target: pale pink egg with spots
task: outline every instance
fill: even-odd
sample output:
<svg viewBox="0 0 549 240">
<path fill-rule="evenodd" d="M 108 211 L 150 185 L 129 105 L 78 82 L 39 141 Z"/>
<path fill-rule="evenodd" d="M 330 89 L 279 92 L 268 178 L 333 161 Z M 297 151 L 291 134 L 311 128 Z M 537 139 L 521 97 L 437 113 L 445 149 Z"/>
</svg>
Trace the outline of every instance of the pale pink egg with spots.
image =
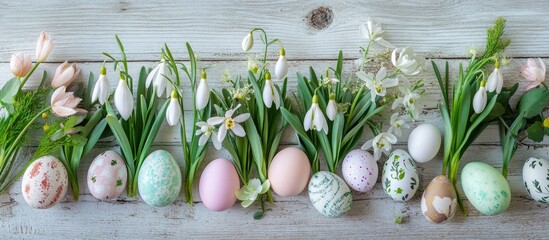
<svg viewBox="0 0 549 240">
<path fill-rule="evenodd" d="M 347 154 L 344 159 L 342 165 L 342 174 L 345 181 L 350 188 L 356 191 L 361 192 L 366 192 L 372 189 L 375 184 L 377 180 L 378 174 L 378 167 L 377 163 L 369 152 L 359 149 L 355 149 Z"/>
<path fill-rule="evenodd" d="M 125 162 L 119 154 L 113 151 L 107 151 L 97 156 L 91 164 L 88 171 L 87 182 L 90 193 L 96 198 L 100 200 L 113 200 L 119 197 L 125 189 L 127 181 L 127 171 Z"/>
<path fill-rule="evenodd" d="M 68 178 L 66 169 L 60 160 L 52 156 L 45 156 L 35 160 L 25 171 L 22 180 L 22 194 L 25 200 L 31 207 L 41 209 L 46 209 L 51 207 L 60 202 L 65 196 L 68 186 Z"/>
</svg>

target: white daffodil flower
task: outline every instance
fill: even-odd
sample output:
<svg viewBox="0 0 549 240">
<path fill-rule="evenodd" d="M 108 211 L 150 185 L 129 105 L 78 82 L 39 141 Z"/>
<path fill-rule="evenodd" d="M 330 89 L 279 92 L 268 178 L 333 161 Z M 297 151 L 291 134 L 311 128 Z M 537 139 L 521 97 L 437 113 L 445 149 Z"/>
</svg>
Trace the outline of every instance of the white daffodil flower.
<svg viewBox="0 0 549 240">
<path fill-rule="evenodd" d="M 209 101 L 210 91 L 207 81 L 207 76 L 205 70 L 203 70 L 201 76 L 200 82 L 197 88 L 196 97 L 196 106 L 198 110 L 200 110 L 204 109 L 207 105 Z"/>
<path fill-rule="evenodd" d="M 131 92 L 123 75 L 121 74 L 119 82 L 114 94 L 114 103 L 116 108 L 124 120 L 128 120 L 131 115 L 133 111 L 134 100 L 133 97 L 132 92 Z"/>
<path fill-rule="evenodd" d="M 278 79 L 278 80 L 282 80 L 287 76 L 288 70 L 288 65 L 287 60 L 285 54 L 285 49 L 283 48 L 281 48 L 279 52 L 280 55 L 278 61 L 276 62 L 275 69 L 275 73 Z"/>
<path fill-rule="evenodd" d="M 394 48 L 394 46 L 383 38 L 384 29 L 382 28 L 380 24 L 376 23 L 369 18 L 368 19 L 366 24 L 361 24 L 359 27 L 359 31 L 360 33 L 365 39 L 370 40 L 388 48 Z"/>
<path fill-rule="evenodd" d="M 280 97 L 278 91 L 274 85 L 271 79 L 271 73 L 267 71 L 265 74 L 265 85 L 263 91 L 263 100 L 267 108 L 271 108 L 273 101 L 275 104 L 276 109 L 280 109 Z"/>
<path fill-rule="evenodd" d="M 415 54 L 412 48 L 406 47 L 401 50 L 398 59 L 396 56 L 400 49 L 394 49 L 392 53 L 391 60 L 393 64 L 398 70 L 404 74 L 409 76 L 413 76 L 419 74 L 423 67 L 425 60 L 424 58 Z"/>
<path fill-rule="evenodd" d="M 328 125 L 323 113 L 318 104 L 318 96 L 315 94 L 312 99 L 312 104 L 310 108 L 307 112 L 304 119 L 304 127 L 305 131 L 312 130 L 322 131 L 323 130 L 325 134 L 328 134 Z"/>
<path fill-rule="evenodd" d="M 254 40 L 252 32 L 250 32 L 243 38 L 242 43 L 242 48 L 244 52 L 247 52 L 252 49 L 254 42 Z"/>
<path fill-rule="evenodd" d="M 393 87 L 398 85 L 398 79 L 394 78 L 387 78 L 387 69 L 383 66 L 378 72 L 375 77 L 372 73 L 366 73 L 362 71 L 357 72 L 356 74 L 360 79 L 364 81 L 366 86 L 371 92 L 371 98 L 372 102 L 375 101 L 376 96 L 381 96 L 381 97 L 385 96 L 387 92 L 387 88 Z"/>
<path fill-rule="evenodd" d="M 481 81 L 481 82 L 479 90 L 475 93 L 473 100 L 473 108 L 475 112 L 475 113 L 480 114 L 485 108 L 487 104 L 487 95 L 485 85 L 486 85 L 486 81 Z"/>
<path fill-rule="evenodd" d="M 147 77 L 146 82 L 146 87 L 148 88 L 152 85 L 156 91 L 158 97 L 161 97 L 166 91 L 166 97 L 170 96 L 170 94 L 173 88 L 168 78 L 172 77 L 171 76 L 171 72 L 164 58 L 162 56 L 161 62 L 151 71 Z"/>
<path fill-rule="evenodd" d="M 107 102 L 110 95 L 110 86 L 109 81 L 106 75 L 106 70 L 105 66 L 102 66 L 100 70 L 100 75 L 98 79 L 95 84 L 92 94 L 91 102 L 94 103 L 97 101 L 102 105 L 106 102 Z"/>
<path fill-rule="evenodd" d="M 489 92 L 494 92 L 494 91 L 499 94 L 501 92 L 503 85 L 503 77 L 501 72 L 499 68 L 500 66 L 499 62 L 495 62 L 495 67 L 492 73 L 490 74 L 486 83 L 486 90 Z"/>
<path fill-rule="evenodd" d="M 218 142 L 223 142 L 229 130 L 233 132 L 236 136 L 243 137 L 247 135 L 244 129 L 240 124 L 249 119 L 251 114 L 247 113 L 244 113 L 237 116 L 233 118 L 233 116 L 236 111 L 242 104 L 238 104 L 234 109 L 230 109 L 225 113 L 225 117 L 213 117 L 207 120 L 207 123 L 213 126 L 221 124 L 218 131 Z"/>
<path fill-rule="evenodd" d="M 391 152 L 392 144 L 396 144 L 397 140 L 396 136 L 391 133 L 387 132 L 388 133 L 381 133 L 375 137 L 371 140 L 367 141 L 361 148 L 361 149 L 366 150 L 373 148 L 374 152 L 374 158 L 377 162 L 380 158 L 383 152 L 387 155 Z"/>
<path fill-rule="evenodd" d="M 177 92 L 173 90 L 172 89 L 170 102 L 166 111 L 166 119 L 168 123 L 170 126 L 174 126 L 178 124 L 180 122 L 182 114 L 181 108 L 179 104 Z"/>
<path fill-rule="evenodd" d="M 217 150 L 221 150 L 222 145 L 221 144 L 218 139 L 218 135 L 215 132 L 215 127 L 205 122 L 199 122 L 195 125 L 200 128 L 196 131 L 195 135 L 198 136 L 202 135 L 199 139 L 199 143 L 198 143 L 200 146 L 205 145 L 210 137 L 212 140 L 212 142 Z"/>
<path fill-rule="evenodd" d="M 245 208 L 249 207 L 257 198 L 260 194 L 265 194 L 270 188 L 270 182 L 271 181 L 267 180 L 262 184 L 260 180 L 256 178 L 254 178 L 249 180 L 248 184 L 244 186 L 239 190 L 235 193 L 237 199 L 242 201 L 241 205 Z"/>
<path fill-rule="evenodd" d="M 331 93 L 329 99 L 329 101 L 326 108 L 326 114 L 328 118 L 330 121 L 334 121 L 337 113 L 337 105 L 335 101 L 335 94 L 333 93 Z"/>
<path fill-rule="evenodd" d="M 407 117 L 406 115 L 399 115 L 398 113 L 394 113 L 391 117 L 390 122 L 390 126 L 388 130 L 389 133 L 394 133 L 395 135 L 400 137 L 402 134 L 401 128 L 402 129 L 408 129 L 411 127 L 406 123 Z"/>
</svg>

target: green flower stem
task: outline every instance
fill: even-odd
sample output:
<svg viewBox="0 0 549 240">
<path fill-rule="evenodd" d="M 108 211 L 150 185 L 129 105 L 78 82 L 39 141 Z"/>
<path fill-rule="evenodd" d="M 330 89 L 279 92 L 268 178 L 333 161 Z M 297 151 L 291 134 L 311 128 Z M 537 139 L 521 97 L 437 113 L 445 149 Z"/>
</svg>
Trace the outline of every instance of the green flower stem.
<svg viewBox="0 0 549 240">
<path fill-rule="evenodd" d="M 370 38 L 370 40 L 368 42 L 366 49 L 364 51 L 363 57 L 360 68 L 359 67 L 359 71 L 363 71 L 365 67 L 366 63 L 367 56 L 369 52 L 369 50 L 373 42 Z"/>
<path fill-rule="evenodd" d="M 21 83 L 19 89 L 20 92 L 21 90 L 25 84 L 26 82 L 33 73 L 37 68 L 40 64 L 42 62 L 36 62 L 33 66 L 29 73 L 26 76 Z"/>
</svg>

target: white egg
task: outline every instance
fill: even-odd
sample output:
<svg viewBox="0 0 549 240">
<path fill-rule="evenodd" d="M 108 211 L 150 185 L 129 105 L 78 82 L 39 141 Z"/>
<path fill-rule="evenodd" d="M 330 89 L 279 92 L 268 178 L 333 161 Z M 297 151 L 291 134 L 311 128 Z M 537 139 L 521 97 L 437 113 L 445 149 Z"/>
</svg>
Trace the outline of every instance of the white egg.
<svg viewBox="0 0 549 240">
<path fill-rule="evenodd" d="M 384 164 L 382 172 L 382 183 L 384 191 L 393 199 L 396 201 L 403 202 L 407 201 L 413 197 L 418 189 L 419 179 L 417 169 L 414 162 L 406 151 L 399 149 L 395 149 L 390 155 Z"/>
<path fill-rule="evenodd" d="M 408 139 L 408 150 L 411 156 L 416 162 L 423 163 L 427 162 L 434 158 L 438 152 L 440 147 L 442 138 L 439 130 L 434 126 L 430 124 L 422 124 L 414 129 L 411 133 Z"/>
<path fill-rule="evenodd" d="M 549 161 L 544 159 L 536 158 L 531 157 L 525 163 L 523 167 L 523 179 L 525 187 L 530 196 L 535 200 L 542 203 L 549 204 Z"/>
<path fill-rule="evenodd" d="M 348 153 L 345 157 L 342 164 L 342 175 L 345 181 L 350 188 L 356 191 L 361 192 L 366 192 L 372 189 L 375 184 L 377 180 L 378 174 L 378 167 L 377 163 L 369 152 L 359 149 L 355 149 Z"/>
<path fill-rule="evenodd" d="M 308 189 L 309 197 L 314 207 L 322 214 L 329 217 L 337 217 L 350 210 L 352 203 L 352 196 L 349 188 L 341 178 L 331 172 L 321 171 L 314 174 L 309 182 Z"/>
</svg>

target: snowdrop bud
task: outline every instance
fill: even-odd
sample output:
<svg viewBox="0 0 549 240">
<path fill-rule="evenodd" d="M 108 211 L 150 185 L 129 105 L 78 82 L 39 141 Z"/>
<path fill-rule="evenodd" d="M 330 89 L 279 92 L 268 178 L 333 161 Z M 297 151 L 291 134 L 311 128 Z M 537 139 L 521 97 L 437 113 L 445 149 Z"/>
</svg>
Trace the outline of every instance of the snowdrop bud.
<svg viewBox="0 0 549 240">
<path fill-rule="evenodd" d="M 197 89 L 196 96 L 196 106 L 198 110 L 200 110 L 204 109 L 207 105 L 209 101 L 210 90 L 209 89 L 207 81 L 207 76 L 205 70 L 203 70 L 201 76 L 200 82 Z M 172 99 L 173 97 L 173 92 L 172 94 Z"/>
<path fill-rule="evenodd" d="M 335 118 L 337 113 L 337 108 L 335 100 L 335 94 L 333 93 L 331 93 L 329 99 L 329 101 L 326 108 L 326 114 L 328 118 L 330 121 L 334 121 Z"/>
<path fill-rule="evenodd" d="M 263 100 L 267 108 L 271 108 L 273 101 L 275 104 L 276 109 L 279 109 L 280 105 L 280 97 L 278 92 L 271 79 L 271 73 L 267 71 L 265 74 L 265 85 L 263 91 Z"/>
<path fill-rule="evenodd" d="M 92 103 L 97 101 L 102 105 L 108 100 L 110 93 L 110 85 L 108 79 L 106 75 L 106 70 L 105 66 L 102 66 L 100 71 L 100 75 L 96 83 L 95 84 L 92 95 L 92 100 L 91 98 Z"/>
<path fill-rule="evenodd" d="M 119 83 L 115 91 L 114 97 L 114 101 L 116 109 L 117 109 L 121 116 L 124 120 L 128 120 L 131 115 L 133 111 L 133 96 L 129 88 L 125 79 L 124 75 L 121 73 Z"/>
<path fill-rule="evenodd" d="M 26 76 L 28 74 L 32 67 L 32 60 L 30 56 L 20 52 L 19 52 L 12 55 L 10 61 L 10 68 L 13 75 L 19 78 Z"/>
<path fill-rule="evenodd" d="M 486 81 L 482 80 L 484 81 L 481 81 L 480 87 L 479 89 L 474 96 L 473 101 L 473 108 L 475 112 L 475 113 L 479 114 L 485 109 L 487 102 L 487 95 L 485 85 L 486 85 Z"/>
<path fill-rule="evenodd" d="M 169 125 L 173 126 L 177 125 L 180 121 L 182 113 L 179 104 L 176 90 L 172 90 L 171 95 L 170 103 L 169 104 L 166 113 L 166 119 Z"/>
<path fill-rule="evenodd" d="M 41 62 L 46 61 L 53 47 L 52 39 L 51 39 L 50 35 L 46 32 L 42 32 L 39 37 L 37 42 L 36 53 L 36 60 L 37 62 Z"/>
<path fill-rule="evenodd" d="M 242 41 L 242 47 L 243 51 L 247 52 L 248 51 L 253 47 L 254 41 L 252 32 L 249 32 L 244 38 Z"/>
<path fill-rule="evenodd" d="M 492 92 L 497 91 L 495 92 L 499 94 L 501 92 L 503 85 L 503 79 L 502 74 L 499 68 L 500 64 L 499 65 L 499 61 L 496 61 L 494 70 L 493 71 L 489 76 L 487 81 L 486 88 L 488 92 Z"/>
<path fill-rule="evenodd" d="M 69 64 L 66 60 L 64 63 L 59 66 L 56 70 L 55 74 L 51 83 L 52 88 L 57 88 L 61 86 L 63 86 L 68 87 L 78 76 L 80 72 L 80 71 L 75 63 Z"/>
<path fill-rule="evenodd" d="M 275 66 L 275 73 L 277 77 L 279 80 L 283 80 L 286 76 L 288 72 L 288 65 L 287 60 L 285 55 L 285 51 L 283 47 L 280 50 L 280 55 L 278 60 Z"/>
</svg>

